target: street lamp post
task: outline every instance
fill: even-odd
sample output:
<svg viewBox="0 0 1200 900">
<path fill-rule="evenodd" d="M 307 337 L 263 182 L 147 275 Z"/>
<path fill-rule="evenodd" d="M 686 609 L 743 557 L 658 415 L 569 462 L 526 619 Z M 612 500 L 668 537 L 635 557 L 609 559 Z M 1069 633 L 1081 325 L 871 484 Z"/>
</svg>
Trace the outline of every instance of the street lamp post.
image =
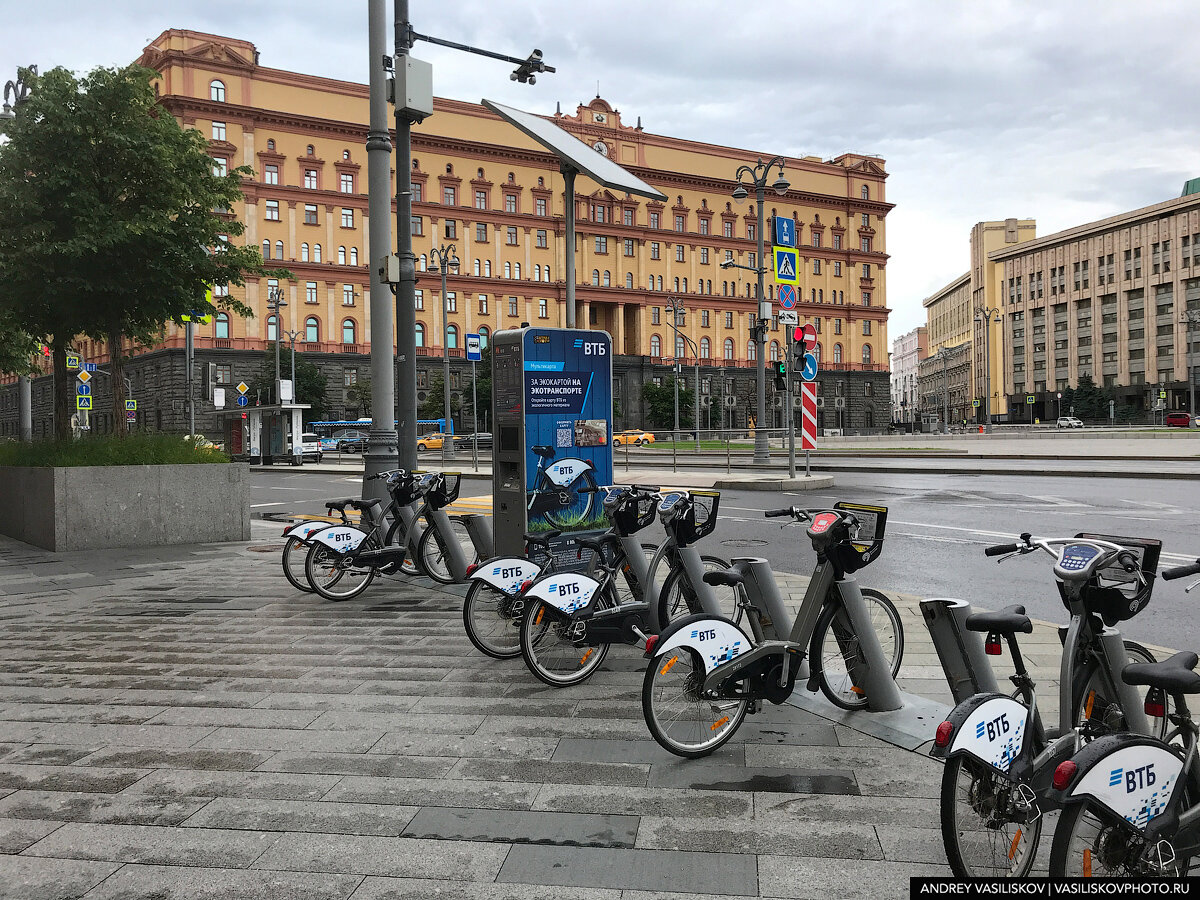
<svg viewBox="0 0 1200 900">
<path fill-rule="evenodd" d="M 274 396 L 275 403 L 281 405 L 282 401 L 280 386 L 280 336 L 283 332 L 280 309 L 288 305 L 283 299 L 283 290 L 278 287 L 273 287 L 268 290 L 267 310 L 275 316 L 275 373 Z"/>
<path fill-rule="evenodd" d="M 993 320 L 1000 321 L 1001 309 L 981 306 L 975 309 L 975 323 L 984 325 L 985 365 L 985 395 L 984 399 L 985 415 L 985 433 L 992 433 L 991 391 L 990 380 L 990 325 Z"/>
<path fill-rule="evenodd" d="M 441 283 L 441 300 L 443 324 L 442 334 L 443 352 L 443 389 L 445 417 L 449 429 L 443 428 L 442 451 L 443 466 L 446 459 L 454 457 L 454 452 L 449 435 L 453 428 L 450 400 L 450 375 L 448 323 L 447 276 L 449 268 L 459 269 L 460 262 L 456 255 L 454 243 L 431 249 L 429 271 L 435 273 L 440 273 Z"/>
<path fill-rule="evenodd" d="M 700 431 L 699 427 L 700 405 L 700 361 L 698 345 L 688 336 L 680 332 L 678 328 L 678 315 L 685 311 L 678 304 L 678 297 L 669 297 L 665 308 L 670 314 L 670 323 L 676 335 L 675 347 L 677 351 L 679 339 L 682 338 L 694 354 L 694 392 L 695 451 L 700 452 Z M 678 393 L 678 376 L 675 380 L 675 427 L 677 435 L 679 430 Z M 677 361 L 676 366 L 678 371 L 679 365 Z"/>
<path fill-rule="evenodd" d="M 31 381 L 29 375 L 19 375 L 18 380 L 18 413 L 19 439 L 23 442 L 32 442 L 32 422 Z M 0 111 L 0 119 L 14 119 L 16 115 L 16 108 L 28 97 L 31 87 L 30 83 L 25 80 L 24 73 L 19 68 L 16 79 L 6 81 L 3 94 L 3 107 Z M 37 77 L 37 65 L 32 65 L 26 68 L 32 76 Z"/>
<path fill-rule="evenodd" d="M 291 348 L 291 390 L 292 402 L 296 403 L 298 399 L 295 371 L 295 343 L 299 336 L 305 332 L 299 330 L 283 330 L 282 332 L 276 331 L 285 335 L 289 338 Z M 297 441 L 297 437 L 294 433 L 291 440 L 292 452 L 293 457 L 302 456 L 302 441 Z"/>
<path fill-rule="evenodd" d="M 1193 369 L 1193 345 L 1195 328 L 1200 325 L 1200 309 L 1185 310 L 1183 321 L 1186 323 L 1188 340 L 1187 349 L 1187 366 L 1189 386 L 1189 415 L 1195 416 L 1196 412 L 1195 399 L 1195 377 Z"/>
<path fill-rule="evenodd" d="M 753 336 L 756 343 L 757 383 L 755 443 L 754 458 L 755 463 L 769 463 L 768 437 L 764 427 L 766 416 L 766 383 L 765 356 L 766 324 L 770 317 L 770 306 L 765 297 L 764 276 L 767 269 L 764 263 L 764 199 L 768 176 L 773 167 L 778 167 L 779 174 L 770 187 L 780 196 L 785 195 L 790 185 L 784 175 L 784 160 L 778 156 L 765 163 L 760 158 L 755 166 L 741 165 L 735 174 L 737 185 L 731 194 L 738 203 L 748 198 L 751 186 L 755 193 L 757 208 L 757 266 L 749 268 L 756 272 L 758 307 L 757 321 Z M 748 186 L 742 179 L 747 175 L 752 183 Z"/>
<path fill-rule="evenodd" d="M 936 355 L 941 359 L 943 371 L 943 434 L 949 434 L 949 401 L 948 378 L 948 351 L 944 348 Z"/>
</svg>

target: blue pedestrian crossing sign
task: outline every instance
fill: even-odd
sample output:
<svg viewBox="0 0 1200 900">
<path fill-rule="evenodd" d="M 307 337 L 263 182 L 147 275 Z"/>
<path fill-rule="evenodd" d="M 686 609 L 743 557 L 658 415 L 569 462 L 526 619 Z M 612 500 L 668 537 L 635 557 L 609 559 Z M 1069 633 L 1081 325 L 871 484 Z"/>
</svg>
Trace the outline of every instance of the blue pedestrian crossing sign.
<svg viewBox="0 0 1200 900">
<path fill-rule="evenodd" d="M 798 283 L 798 254 L 796 249 L 778 246 L 773 248 L 775 280 L 776 284 L 789 284 L 795 287 Z"/>
<path fill-rule="evenodd" d="M 92 396 L 77 395 L 77 410 L 92 410 Z"/>
<path fill-rule="evenodd" d="M 796 238 L 795 223 L 793 219 L 780 216 L 773 216 L 774 228 L 774 245 L 782 247 L 792 248 L 796 248 Z"/>
<path fill-rule="evenodd" d="M 807 352 L 804 358 L 804 366 L 801 375 L 802 379 L 806 381 L 811 381 L 816 377 L 818 368 L 818 362 L 815 353 Z"/>
<path fill-rule="evenodd" d="M 244 407 L 248 405 L 248 399 L 245 395 L 241 395 L 236 398 L 236 404 L 240 407 Z"/>
<path fill-rule="evenodd" d="M 80 369 L 80 358 L 78 355 L 68 354 L 66 357 L 66 368 L 69 370 L 76 370 Z"/>
<path fill-rule="evenodd" d="M 91 392 L 91 385 L 84 383 L 77 383 L 77 396 L 90 396 Z"/>
<path fill-rule="evenodd" d="M 128 400 L 128 398 L 125 402 L 125 407 L 126 411 L 136 411 L 137 407 L 137 400 Z"/>
<path fill-rule="evenodd" d="M 778 298 L 780 306 L 786 310 L 790 310 L 795 307 L 797 300 L 796 287 L 789 284 L 780 284 L 778 292 Z"/>
</svg>

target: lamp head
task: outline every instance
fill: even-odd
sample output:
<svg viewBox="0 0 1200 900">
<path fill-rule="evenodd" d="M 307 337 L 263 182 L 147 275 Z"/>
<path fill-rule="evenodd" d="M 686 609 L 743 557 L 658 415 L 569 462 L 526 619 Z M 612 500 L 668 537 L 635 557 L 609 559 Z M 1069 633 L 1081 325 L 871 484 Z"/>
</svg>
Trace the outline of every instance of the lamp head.
<svg viewBox="0 0 1200 900">
<path fill-rule="evenodd" d="M 736 202 L 741 203 L 748 197 L 748 190 L 744 184 L 740 181 L 733 191 L 731 195 Z"/>
<path fill-rule="evenodd" d="M 455 254 L 447 261 L 447 266 L 448 270 L 453 269 L 458 269 L 460 265 L 460 261 Z"/>
<path fill-rule="evenodd" d="M 11 104 L 5 102 L 2 109 L 0 112 L 0 119 L 11 119 L 15 118 L 15 113 Z"/>
<path fill-rule="evenodd" d="M 779 175 L 772 185 L 773 190 L 780 196 L 785 195 L 790 186 L 790 184 L 784 175 L 782 168 L 781 167 Z"/>
</svg>

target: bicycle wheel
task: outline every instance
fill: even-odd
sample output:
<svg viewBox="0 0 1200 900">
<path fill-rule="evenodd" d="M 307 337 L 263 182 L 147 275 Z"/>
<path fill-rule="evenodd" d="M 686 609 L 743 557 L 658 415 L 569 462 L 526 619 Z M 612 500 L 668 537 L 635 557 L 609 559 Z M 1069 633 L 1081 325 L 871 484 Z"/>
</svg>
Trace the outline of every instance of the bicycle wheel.
<svg viewBox="0 0 1200 900">
<path fill-rule="evenodd" d="M 607 655 L 609 643 L 589 645 L 577 643 L 575 638 L 583 633 L 585 626 L 582 621 L 540 601 L 531 601 L 520 623 L 520 650 L 527 666 L 534 675 L 549 686 L 562 687 L 580 683 L 596 671 Z"/>
<path fill-rule="evenodd" d="M 400 546 L 406 544 L 408 539 L 408 531 L 402 519 L 398 515 L 388 529 L 385 539 L 385 546 Z M 401 572 L 408 575 L 418 575 L 422 574 L 414 554 L 409 553 L 401 567 Z"/>
<path fill-rule="evenodd" d="M 450 561 L 448 547 L 446 540 L 437 529 L 431 526 L 425 530 L 418 543 L 417 556 L 421 569 L 432 579 L 442 584 L 455 584 L 456 580 L 450 570 Z M 462 539 L 469 545 L 470 539 L 463 525 L 459 524 Z M 471 560 L 473 553 L 466 552 L 467 559 Z M 457 532 L 452 539 L 461 537 Z"/>
<path fill-rule="evenodd" d="M 748 700 L 710 700 L 699 696 L 706 675 L 703 665 L 697 654 L 689 648 L 679 647 L 650 660 L 643 683 L 642 694 L 643 713 L 650 733 L 663 748 L 676 755 L 687 758 L 698 758 L 711 754 L 734 735 L 747 714 Z"/>
<path fill-rule="evenodd" d="M 1082 681 L 1073 701 L 1074 721 L 1081 725 L 1089 721 L 1094 728 L 1098 726 L 1109 732 L 1127 731 L 1125 717 L 1108 678 L 1104 677 L 1097 666 L 1092 665 L 1088 677 Z M 1125 640 L 1124 644 L 1129 663 L 1152 663 L 1157 660 L 1148 649 L 1136 642 Z M 1169 725 L 1168 717 L 1147 717 L 1149 735 L 1161 740 L 1167 732 Z M 1139 700 L 1143 704 L 1149 688 L 1145 686 L 1136 686 Z M 1174 705 L 1168 694 L 1166 713 L 1174 712 Z"/>
<path fill-rule="evenodd" d="M 468 637 L 473 645 L 484 654 L 496 659 L 510 659 L 521 655 L 519 609 L 524 607 L 524 601 L 513 597 L 485 582 L 476 579 L 471 585 L 466 596 L 463 609 L 464 626 Z"/>
<path fill-rule="evenodd" d="M 356 563 L 352 554 L 342 554 L 323 544 L 313 543 L 305 560 L 305 571 L 307 579 L 318 594 L 328 600 L 339 601 L 351 599 L 364 591 L 374 578 L 376 570 L 372 565 Z M 364 540 L 363 549 L 376 549 L 376 543 L 374 537 L 369 536 Z"/>
<path fill-rule="evenodd" d="M 961 878 L 988 877 L 1021 878 L 1028 874 L 1033 864 L 1041 829 L 1041 816 L 1028 825 L 1013 820 L 1012 800 L 1017 785 L 997 770 L 971 757 L 960 755 L 947 760 L 943 772 L 940 801 L 941 829 L 947 858 L 954 874 Z"/>
<path fill-rule="evenodd" d="M 1086 798 L 1081 802 L 1064 806 L 1054 833 L 1049 866 L 1050 877 L 1076 877 L 1099 878 L 1163 876 L 1172 877 L 1186 873 L 1190 865 L 1190 858 L 1179 859 L 1177 867 L 1161 872 L 1153 868 L 1135 865 L 1144 841 L 1140 834 L 1121 818 L 1091 798 Z M 1169 841 L 1174 837 L 1174 830 L 1160 836 Z"/>
<path fill-rule="evenodd" d="M 867 707 L 867 696 L 851 677 L 851 666 L 859 657 L 859 643 L 843 606 L 839 603 L 826 603 L 814 628 L 810 652 L 812 658 L 821 660 L 822 670 L 819 682 L 822 693 L 835 705 L 843 709 L 852 710 Z M 904 645 L 902 624 L 894 605 L 887 596 L 873 589 L 861 589 L 870 617 L 871 625 L 876 634 L 885 658 L 889 661 L 891 674 L 894 678 L 901 664 Z"/>
<path fill-rule="evenodd" d="M 282 566 L 286 578 L 297 589 L 306 592 L 313 592 L 313 588 L 305 578 L 305 561 L 309 546 L 305 541 L 293 535 L 288 537 L 285 543 L 282 556 Z"/>
<path fill-rule="evenodd" d="M 665 626 L 674 619 L 695 613 L 704 612 L 683 568 L 676 568 L 671 571 L 663 585 L 658 598 L 658 609 L 659 621 Z M 737 588 L 724 586 L 710 586 L 717 602 L 719 614 L 735 622 L 740 621 L 740 611 L 737 605 Z M 729 562 L 714 556 L 702 555 L 701 560 L 705 572 L 722 571 L 730 567 Z"/>
<path fill-rule="evenodd" d="M 638 583 L 629 564 L 625 561 L 623 552 L 618 551 L 618 557 L 615 561 L 618 565 L 613 583 L 617 594 L 617 599 L 620 604 L 646 601 L 644 586 Z M 657 550 L 657 545 L 642 543 L 641 548 L 648 567 Z"/>
<path fill-rule="evenodd" d="M 569 487 L 559 487 L 551 483 L 547 477 L 543 475 L 542 488 L 548 491 L 564 491 L 573 496 L 570 506 L 544 512 L 544 517 L 555 529 L 564 530 L 575 529 L 589 520 L 596 497 L 595 489 L 597 485 L 593 473 L 589 470 L 580 475 Z"/>
</svg>

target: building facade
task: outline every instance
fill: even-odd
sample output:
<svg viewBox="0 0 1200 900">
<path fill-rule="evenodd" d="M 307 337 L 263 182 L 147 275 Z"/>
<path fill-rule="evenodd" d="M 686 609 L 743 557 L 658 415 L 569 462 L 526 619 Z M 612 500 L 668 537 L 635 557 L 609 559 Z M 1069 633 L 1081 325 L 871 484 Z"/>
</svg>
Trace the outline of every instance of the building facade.
<svg viewBox="0 0 1200 900">
<path fill-rule="evenodd" d="M 919 327 L 895 339 L 891 356 L 891 383 L 892 421 L 900 423 L 911 423 L 920 419 L 921 396 L 918 386 L 919 362 L 925 359 L 928 353 L 927 334 L 928 329 L 924 326 Z"/>
<path fill-rule="evenodd" d="M 366 131 L 369 95 L 365 85 L 264 67 L 252 42 L 172 28 L 153 40 L 138 61 L 161 72 L 160 102 L 183 123 L 204 133 L 217 171 L 246 165 L 254 173 L 244 181 L 245 202 L 232 212 L 246 224 L 244 240 L 294 276 L 282 283 L 254 278 L 233 292 L 256 312 L 248 319 L 223 315 L 197 330 L 197 362 L 216 364 L 218 383 L 230 387 L 256 369 L 278 331 L 327 376 L 329 417 L 368 415 L 347 392 L 369 369 L 370 338 Z M 688 309 L 679 326 L 699 348 L 704 415 L 730 427 L 746 427 L 753 405 L 741 402 L 761 365 L 749 336 L 757 309 L 753 273 L 719 267 L 725 260 L 756 267 L 757 222 L 753 203 L 739 206 L 730 198 L 737 166 L 764 154 L 650 133 L 599 97 L 551 120 L 668 195 L 665 204 L 611 193 L 580 178 L 575 198 L 578 323 L 610 332 L 616 349 L 614 393 L 624 424 L 642 424 L 641 383 L 668 375 L 676 358 L 692 365 L 691 353 L 666 323 L 665 303 L 675 297 Z M 418 258 L 417 310 L 418 398 L 424 400 L 445 349 L 452 356 L 451 390 L 470 396 L 470 372 L 463 349 L 467 333 L 479 333 L 485 343 L 495 331 L 524 325 L 564 326 L 564 184 L 555 158 L 478 104 L 436 98 L 433 115 L 412 129 L 413 246 Z M 818 331 L 822 381 L 840 382 L 847 401 L 838 417 L 847 428 L 879 427 L 887 422 L 886 190 L 885 161 L 860 154 L 786 159 L 789 193 L 769 200 L 767 213 L 794 218 L 803 255 L 798 316 Z M 169 323 L 163 343 L 129 363 L 141 427 L 182 430 L 182 328 Z M 427 272 L 430 249 L 451 243 L 461 263 L 441 297 L 440 277 Z M 782 359 L 786 335 L 774 316 L 765 346 L 768 359 Z M 280 324 L 267 311 L 270 289 L 281 288 L 287 304 Z M 197 429 L 212 434 L 218 426 L 209 406 L 198 402 Z M 35 387 L 35 420 L 48 417 L 48 390 Z M 0 398 L 0 433 L 15 432 L 15 413 L 9 422 L 7 398 Z M 104 363 L 104 345 L 84 342 L 80 349 L 88 360 Z M 783 424 L 786 413 L 773 397 L 774 424 Z M 95 408 L 104 410 L 101 382 Z"/>
</svg>

